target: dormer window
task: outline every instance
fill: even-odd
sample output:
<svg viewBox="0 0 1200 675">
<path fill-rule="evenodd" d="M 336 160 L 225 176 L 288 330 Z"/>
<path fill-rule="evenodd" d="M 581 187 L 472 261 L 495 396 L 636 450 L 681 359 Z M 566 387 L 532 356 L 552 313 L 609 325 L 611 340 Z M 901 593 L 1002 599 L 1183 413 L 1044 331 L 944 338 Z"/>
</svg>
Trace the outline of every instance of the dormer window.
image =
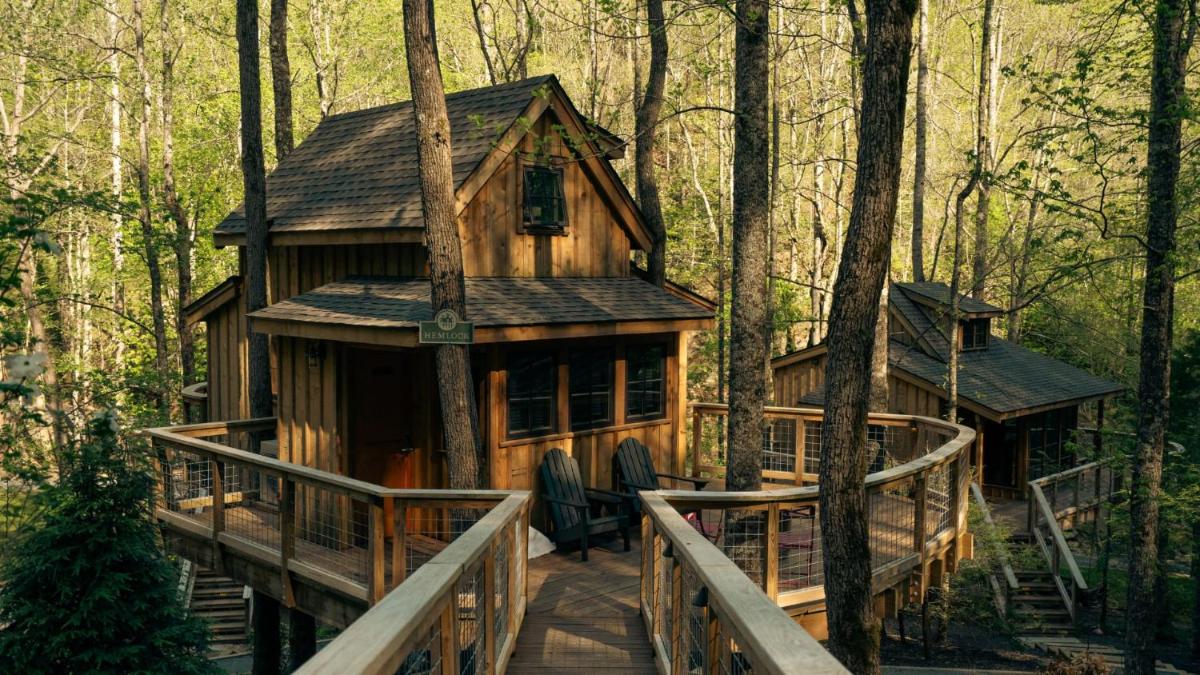
<svg viewBox="0 0 1200 675">
<path fill-rule="evenodd" d="M 990 333 L 990 319 L 986 318 L 967 319 L 961 323 L 961 349 L 964 351 L 987 349 Z"/>
<path fill-rule="evenodd" d="M 566 213 L 564 193 L 564 172 L 562 168 L 549 166 L 534 165 L 525 167 L 523 173 L 523 225 L 526 232 L 548 234 L 564 234 L 566 227 Z"/>
</svg>

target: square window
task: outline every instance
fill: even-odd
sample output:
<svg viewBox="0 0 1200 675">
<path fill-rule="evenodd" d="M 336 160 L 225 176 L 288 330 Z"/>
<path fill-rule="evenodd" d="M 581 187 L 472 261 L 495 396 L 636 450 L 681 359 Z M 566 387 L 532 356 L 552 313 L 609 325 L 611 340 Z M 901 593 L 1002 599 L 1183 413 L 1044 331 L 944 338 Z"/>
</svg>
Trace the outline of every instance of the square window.
<svg viewBox="0 0 1200 675">
<path fill-rule="evenodd" d="M 987 349 L 990 332 L 990 319 L 983 318 L 981 319 L 970 319 L 962 322 L 962 351 Z"/>
<path fill-rule="evenodd" d="M 523 223 L 526 230 L 561 233 L 566 229 L 566 215 L 563 185 L 564 173 L 561 168 L 546 166 L 525 166 L 523 174 Z"/>
<path fill-rule="evenodd" d="M 614 362 L 612 348 L 604 348 L 573 351 L 570 356 L 569 369 L 569 393 L 571 430 L 577 430 L 595 428 L 610 425 L 613 420 L 612 410 L 613 376 Z"/>
<path fill-rule="evenodd" d="M 553 355 L 538 353 L 518 353 L 509 356 L 507 374 L 507 431 L 510 438 L 528 437 L 553 433 L 556 427 L 555 392 L 555 360 Z"/>
</svg>

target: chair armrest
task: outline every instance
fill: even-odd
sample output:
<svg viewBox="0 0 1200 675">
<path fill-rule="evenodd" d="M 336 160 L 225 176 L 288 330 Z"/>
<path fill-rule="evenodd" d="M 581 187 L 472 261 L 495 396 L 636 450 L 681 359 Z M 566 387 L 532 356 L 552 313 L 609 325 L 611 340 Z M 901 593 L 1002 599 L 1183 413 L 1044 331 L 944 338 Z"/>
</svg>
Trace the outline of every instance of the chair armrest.
<svg viewBox="0 0 1200 675">
<path fill-rule="evenodd" d="M 630 495 L 624 494 L 617 492 L 601 489 L 585 488 L 585 493 L 588 499 L 610 504 L 617 503 L 630 498 Z"/>
<path fill-rule="evenodd" d="M 710 478 L 706 478 L 685 476 L 667 473 L 659 473 L 656 475 L 660 478 L 667 478 L 678 481 L 690 482 L 694 485 L 697 491 L 702 491 L 706 485 L 714 480 Z"/>
<path fill-rule="evenodd" d="M 620 479 L 621 485 L 627 488 L 632 492 L 634 497 L 636 497 L 636 493 L 642 491 L 655 491 L 659 489 L 659 485 L 650 485 L 629 481 L 623 478 Z"/>
<path fill-rule="evenodd" d="M 554 497 L 543 494 L 542 499 L 548 502 L 576 508 L 588 509 L 590 505 L 586 503 Z"/>
</svg>

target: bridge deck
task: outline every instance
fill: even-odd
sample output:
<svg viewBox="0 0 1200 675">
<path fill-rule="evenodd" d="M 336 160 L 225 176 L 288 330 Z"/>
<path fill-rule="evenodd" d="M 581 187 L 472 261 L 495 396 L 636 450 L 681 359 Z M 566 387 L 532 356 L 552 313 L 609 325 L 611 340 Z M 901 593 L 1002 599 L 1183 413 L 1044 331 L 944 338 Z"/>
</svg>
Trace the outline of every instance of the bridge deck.
<svg viewBox="0 0 1200 675">
<path fill-rule="evenodd" d="M 580 563 L 578 551 L 555 552 L 530 561 L 527 614 L 508 673 L 543 673 L 584 672 L 648 674 L 656 673 L 651 647 L 639 611 L 639 580 L 640 546 L 636 537 L 630 552 L 624 552 L 618 539 L 591 549 L 589 563 Z"/>
</svg>

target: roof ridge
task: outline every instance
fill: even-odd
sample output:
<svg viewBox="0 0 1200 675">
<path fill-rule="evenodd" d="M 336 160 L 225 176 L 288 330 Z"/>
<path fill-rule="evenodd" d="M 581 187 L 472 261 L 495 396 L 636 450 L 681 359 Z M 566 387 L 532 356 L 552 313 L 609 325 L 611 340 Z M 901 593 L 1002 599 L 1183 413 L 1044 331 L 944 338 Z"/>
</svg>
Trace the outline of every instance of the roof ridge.
<svg viewBox="0 0 1200 675">
<path fill-rule="evenodd" d="M 545 74 L 508 82 L 445 93 L 448 104 L 451 99 L 458 99 L 487 92 L 492 93 L 513 89 L 529 87 L 536 82 L 548 82 L 552 80 L 557 81 L 556 74 Z M 412 104 L 412 98 L 405 100 L 391 102 L 369 107 L 332 114 L 322 119 L 321 123 L 333 120 L 342 120 L 362 115 L 394 111 Z"/>
</svg>

